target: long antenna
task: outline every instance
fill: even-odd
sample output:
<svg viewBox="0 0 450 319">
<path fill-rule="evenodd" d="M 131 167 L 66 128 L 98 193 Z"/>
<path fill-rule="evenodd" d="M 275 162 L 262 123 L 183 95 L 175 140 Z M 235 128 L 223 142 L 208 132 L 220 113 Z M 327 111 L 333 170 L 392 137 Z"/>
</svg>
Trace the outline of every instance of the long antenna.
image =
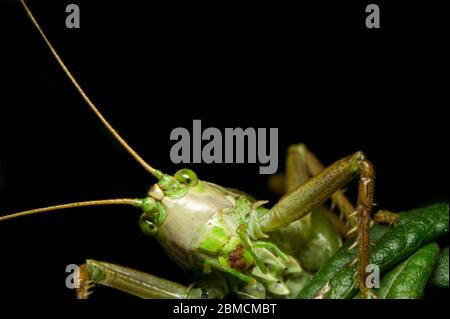
<svg viewBox="0 0 450 319">
<path fill-rule="evenodd" d="M 62 60 L 59 55 L 50 42 L 41 28 L 31 11 L 27 5 L 24 0 L 21 0 L 21 2 L 32 22 L 37 29 L 47 45 L 60 66 L 71 81 L 82 97 L 92 110 L 103 123 L 111 133 L 137 162 L 138 162 L 150 173 L 157 178 L 160 178 L 160 172 L 145 162 L 143 158 L 135 151 L 129 145 L 108 122 L 90 99 L 83 90 Z"/>
<path fill-rule="evenodd" d="M 112 205 L 124 205 L 141 206 L 142 201 L 138 199 L 121 198 L 119 199 L 115 199 L 97 200 L 78 202 L 47 207 L 29 210 L 3 216 L 0 216 L 0 222 L 10 219 L 46 212 L 65 209 L 71 208 L 91 206 Z"/>
</svg>

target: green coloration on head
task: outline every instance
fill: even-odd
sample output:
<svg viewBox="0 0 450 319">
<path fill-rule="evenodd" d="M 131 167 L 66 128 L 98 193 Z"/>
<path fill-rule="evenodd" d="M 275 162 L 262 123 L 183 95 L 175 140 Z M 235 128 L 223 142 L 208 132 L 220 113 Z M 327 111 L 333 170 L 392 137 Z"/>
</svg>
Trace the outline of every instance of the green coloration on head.
<svg viewBox="0 0 450 319">
<path fill-rule="evenodd" d="M 175 197 L 180 197 L 184 196 L 187 192 L 189 188 L 187 185 L 184 185 L 178 181 L 173 177 L 169 175 L 164 174 L 161 178 L 158 183 L 162 190 L 164 190 L 166 196 Z"/>
<path fill-rule="evenodd" d="M 206 188 L 204 183 L 203 182 L 199 180 L 197 185 L 194 187 L 193 188 L 196 192 L 200 193 L 205 192 Z"/>
<path fill-rule="evenodd" d="M 212 232 L 208 233 L 206 238 L 200 243 L 199 248 L 213 254 L 217 253 L 227 242 L 229 238 L 229 236 L 226 232 L 224 228 L 216 226 L 214 226 L 211 231 Z"/>
<path fill-rule="evenodd" d="M 181 170 L 172 177 L 162 174 L 158 186 L 150 189 L 148 199 L 141 200 L 139 205 L 144 211 L 140 224 L 144 233 L 155 236 L 167 252 L 183 269 L 197 273 L 200 278 L 207 273 L 222 273 L 237 279 L 237 291 L 248 297 L 265 296 L 266 292 L 271 296 L 282 297 L 298 293 L 305 281 L 305 273 L 295 259 L 274 245 L 270 246 L 265 242 L 261 242 L 260 238 L 271 242 L 271 237 L 263 233 L 259 226 L 259 217 L 267 213 L 267 208 L 262 207 L 263 201 L 254 201 L 237 191 L 230 190 L 211 183 L 199 181 L 193 172 L 188 170 Z M 252 289 L 245 288 L 250 284 L 259 281 Z M 287 286 L 287 279 L 293 288 L 292 292 Z M 167 217 L 159 219 L 160 215 Z"/>
<path fill-rule="evenodd" d="M 221 256 L 219 256 L 219 261 L 223 266 L 231 267 L 229 260 L 233 253 L 237 251 L 241 251 L 243 260 L 245 265 L 245 269 L 253 264 L 254 259 L 251 253 L 244 247 L 243 243 L 240 238 L 236 237 L 231 237 L 227 243 L 222 247 L 221 252 Z"/>
<path fill-rule="evenodd" d="M 159 202 L 150 197 L 147 197 L 143 199 L 139 199 L 140 203 L 139 205 L 136 205 L 141 208 L 144 214 L 145 215 L 149 218 L 153 220 L 156 225 L 160 225 L 163 223 L 167 216 L 166 212 L 163 205 Z"/>
<path fill-rule="evenodd" d="M 159 171 L 156 175 L 159 181 L 158 184 L 165 193 L 166 196 L 175 197 L 182 197 L 188 192 L 189 188 L 196 187 L 199 182 L 196 173 L 189 169 L 182 169 L 178 171 L 173 177 L 169 175 L 164 174 Z"/>
<path fill-rule="evenodd" d="M 188 169 L 182 169 L 178 171 L 177 171 L 174 177 L 176 180 L 190 187 L 194 187 L 198 184 L 198 180 L 197 176 L 192 170 Z"/>
<path fill-rule="evenodd" d="M 158 184 L 164 192 L 166 196 L 175 197 L 181 197 L 185 195 L 189 190 L 189 188 L 195 187 L 198 185 L 199 181 L 196 174 L 192 170 L 184 168 L 186 169 L 181 169 L 172 176 L 165 174 L 160 171 L 156 171 L 155 175 L 158 180 Z"/>
<path fill-rule="evenodd" d="M 148 197 L 145 198 L 140 200 L 140 206 L 139 206 L 143 211 L 145 213 L 149 213 L 154 209 L 156 205 L 156 201 L 152 198 Z"/>
<path fill-rule="evenodd" d="M 245 220 L 251 210 L 251 204 L 249 200 L 244 196 L 239 196 L 236 200 L 235 204 L 235 208 L 238 215 L 241 219 L 241 220 Z"/>
<path fill-rule="evenodd" d="M 138 200 L 139 204 L 135 205 L 142 209 L 143 213 L 140 218 L 139 223 L 140 228 L 143 233 L 147 235 L 152 236 L 156 235 L 158 231 L 158 226 L 162 225 L 166 218 L 167 214 L 165 210 L 163 205 L 159 202 L 150 197 Z"/>
<path fill-rule="evenodd" d="M 165 174 L 163 173 L 159 170 L 155 170 L 154 175 L 159 181 Z"/>
<path fill-rule="evenodd" d="M 245 250 L 243 254 L 244 259 L 245 263 L 245 264 L 249 266 L 253 264 L 254 260 L 254 259 L 250 252 L 246 250 Z"/>
<path fill-rule="evenodd" d="M 232 237 L 226 244 L 222 249 L 223 254 L 227 255 L 234 251 L 238 245 L 242 244 L 241 240 L 237 237 Z"/>
<path fill-rule="evenodd" d="M 190 188 L 196 187 L 199 183 L 197 176 L 192 170 L 186 169 L 182 169 L 177 172 L 174 177 L 163 173 L 160 171 L 156 171 L 155 175 L 159 180 L 158 185 L 164 192 L 163 197 L 181 198 L 187 194 Z M 167 218 L 167 213 L 163 204 L 161 203 L 159 198 L 155 200 L 153 197 L 147 197 L 143 199 L 137 199 L 135 206 L 140 208 L 143 210 L 143 214 L 140 219 L 139 225 L 143 233 L 147 235 L 153 236 L 158 233 L 158 226 L 161 226 Z"/>
</svg>

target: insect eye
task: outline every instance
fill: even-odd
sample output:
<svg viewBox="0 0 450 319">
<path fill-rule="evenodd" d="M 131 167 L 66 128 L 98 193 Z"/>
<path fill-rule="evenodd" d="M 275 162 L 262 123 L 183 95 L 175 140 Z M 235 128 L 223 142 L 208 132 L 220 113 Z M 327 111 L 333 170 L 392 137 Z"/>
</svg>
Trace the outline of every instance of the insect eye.
<svg viewBox="0 0 450 319">
<path fill-rule="evenodd" d="M 158 227 L 145 213 L 141 215 L 139 222 L 139 226 L 141 230 L 145 235 L 152 236 L 156 235 L 157 231 L 158 233 Z"/>
<path fill-rule="evenodd" d="M 197 176 L 192 170 L 188 169 L 182 169 L 177 172 L 176 173 L 174 177 L 176 180 L 182 183 L 191 187 L 195 187 L 198 183 L 198 179 Z"/>
</svg>

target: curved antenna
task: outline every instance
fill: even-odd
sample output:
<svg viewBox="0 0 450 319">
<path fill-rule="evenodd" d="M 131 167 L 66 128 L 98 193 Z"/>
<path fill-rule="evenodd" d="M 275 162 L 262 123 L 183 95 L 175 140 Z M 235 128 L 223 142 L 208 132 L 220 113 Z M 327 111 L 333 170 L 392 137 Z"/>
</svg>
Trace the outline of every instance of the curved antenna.
<svg viewBox="0 0 450 319">
<path fill-rule="evenodd" d="M 37 29 L 58 63 L 61 67 L 72 83 L 78 91 L 84 100 L 111 133 L 136 161 L 140 163 L 144 168 L 154 176 L 159 179 L 161 177 L 161 173 L 157 170 L 144 161 L 144 159 L 135 151 L 129 145 L 108 122 L 90 99 L 83 90 L 62 60 L 59 55 L 50 42 L 41 28 L 31 11 L 28 7 L 24 0 L 20 1 L 31 20 L 33 24 Z"/>
<path fill-rule="evenodd" d="M 142 201 L 138 199 L 121 198 L 119 199 L 115 199 L 97 200 L 77 202 L 66 204 L 52 206 L 41 208 L 24 211 L 4 216 L 0 216 L 0 222 L 6 220 L 20 217 L 52 211 L 80 207 L 92 206 L 115 205 L 131 205 L 137 207 L 142 207 Z"/>
</svg>

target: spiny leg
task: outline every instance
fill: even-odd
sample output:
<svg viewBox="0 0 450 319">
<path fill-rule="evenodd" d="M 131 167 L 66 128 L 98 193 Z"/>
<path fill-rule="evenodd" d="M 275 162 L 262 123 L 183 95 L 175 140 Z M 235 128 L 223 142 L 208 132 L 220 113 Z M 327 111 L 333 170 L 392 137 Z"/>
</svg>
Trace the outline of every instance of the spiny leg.
<svg viewBox="0 0 450 319">
<path fill-rule="evenodd" d="M 374 216 L 374 221 L 377 223 L 382 224 L 386 224 L 393 225 L 397 224 L 397 223 L 399 219 L 399 214 L 397 213 L 385 210 L 379 210 Z"/>
<path fill-rule="evenodd" d="M 326 205 L 322 204 L 315 208 L 308 214 L 278 231 L 272 234 L 273 240 L 289 253 L 297 257 L 301 262 L 303 268 L 308 271 L 314 272 L 321 268 L 327 261 L 339 248 L 342 244 L 342 239 L 347 237 L 348 228 L 344 221 Z M 283 189 L 282 196 L 293 191 L 305 183 L 315 172 L 310 169 L 307 151 L 303 144 L 298 144 L 289 146 L 286 161 L 286 168 L 281 185 Z"/>
<path fill-rule="evenodd" d="M 293 145 L 289 147 L 286 165 L 286 176 L 285 180 L 276 182 L 286 188 L 286 193 L 294 190 L 301 185 L 310 177 L 318 174 L 324 170 L 324 166 L 312 151 L 307 148 L 305 144 L 301 144 Z M 357 229 L 357 224 L 356 211 L 353 205 L 345 195 L 343 191 L 339 190 L 333 194 L 331 198 L 352 228 L 349 232 L 343 232 L 342 224 L 335 220 L 336 216 L 330 211 L 324 211 L 328 217 L 339 230 L 344 237 L 348 237 L 354 233 Z M 374 215 L 374 220 L 376 223 L 393 225 L 397 223 L 399 217 L 397 213 L 392 212 L 385 210 L 379 210 Z"/>
<path fill-rule="evenodd" d="M 77 299 L 87 299 L 92 292 L 92 288 L 96 285 L 107 286 L 144 299 L 173 299 L 224 298 L 227 293 L 227 286 L 218 280 L 210 281 L 206 280 L 197 282 L 188 287 L 153 275 L 118 265 L 110 263 L 93 260 L 87 260 L 85 264 L 81 265 L 79 269 L 79 288 L 77 288 Z"/>
<path fill-rule="evenodd" d="M 275 231 L 306 215 L 316 207 L 320 205 L 337 191 L 346 185 L 354 178 L 359 175 L 358 203 L 356 208 L 358 233 L 357 237 L 358 249 L 357 257 L 358 263 L 357 271 L 359 286 L 361 293 L 366 296 L 369 294 L 369 289 L 365 286 L 366 268 L 369 262 L 369 238 L 370 218 L 373 202 L 374 180 L 375 175 L 373 167 L 362 152 L 358 152 L 353 155 L 336 162 L 307 181 L 301 186 L 284 196 L 268 213 L 261 217 L 260 222 L 261 229 L 266 232 Z"/>
<path fill-rule="evenodd" d="M 317 158 L 304 144 L 299 144 L 295 145 L 291 145 L 288 150 L 288 154 L 286 162 L 286 194 L 293 191 L 305 183 L 309 178 L 322 172 L 325 168 L 321 162 Z M 356 227 L 356 219 L 354 215 L 352 216 L 355 210 L 353 206 L 341 190 L 337 190 L 331 197 L 332 201 L 337 205 L 341 213 L 352 227 Z M 348 230 L 345 224 L 327 207 L 323 207 L 321 211 L 335 226 L 343 237 L 348 237 Z"/>
<path fill-rule="evenodd" d="M 289 170 L 290 176 L 287 180 L 287 192 L 293 191 L 304 183 L 310 177 L 320 174 L 325 168 L 325 167 L 315 155 L 315 154 L 308 149 L 304 144 L 300 144 L 296 145 L 292 145 L 289 149 L 289 152 L 287 164 L 287 173 Z M 337 190 L 331 197 L 332 201 L 338 208 L 341 213 L 352 227 L 357 226 L 357 220 L 354 213 L 355 209 L 342 190 Z M 297 164 L 294 162 L 299 162 L 302 164 Z M 302 171 L 297 168 L 303 168 Z M 306 177 L 299 176 L 300 174 Z"/>
<path fill-rule="evenodd" d="M 275 193 L 282 196 L 294 190 L 302 185 L 311 177 L 320 173 L 324 169 L 323 165 L 311 151 L 303 144 L 298 144 L 289 146 L 286 162 L 286 170 L 285 174 L 276 174 L 271 176 L 269 180 L 269 188 Z M 333 202 L 338 208 L 341 214 L 347 221 L 351 228 L 349 231 L 346 224 L 327 206 L 322 206 L 320 211 L 336 228 L 342 237 L 347 238 L 354 232 L 357 223 L 355 209 L 351 203 L 345 195 L 343 191 L 339 190 L 331 196 Z"/>
</svg>

